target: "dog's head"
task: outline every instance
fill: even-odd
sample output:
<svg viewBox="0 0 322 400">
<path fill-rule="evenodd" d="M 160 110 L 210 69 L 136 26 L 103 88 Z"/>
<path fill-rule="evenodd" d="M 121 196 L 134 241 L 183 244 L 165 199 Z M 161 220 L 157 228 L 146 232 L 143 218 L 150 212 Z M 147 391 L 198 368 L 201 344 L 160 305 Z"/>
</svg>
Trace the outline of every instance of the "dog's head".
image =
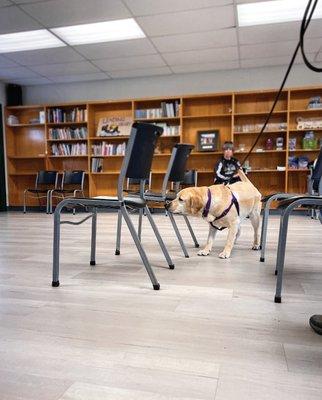
<svg viewBox="0 0 322 400">
<path fill-rule="evenodd" d="M 180 214 L 198 216 L 202 217 L 202 212 L 205 206 L 206 192 L 207 188 L 200 188 L 195 187 L 191 188 L 186 188 L 180 191 L 175 199 L 171 202 L 167 204 L 166 208 L 171 212 Z"/>
</svg>

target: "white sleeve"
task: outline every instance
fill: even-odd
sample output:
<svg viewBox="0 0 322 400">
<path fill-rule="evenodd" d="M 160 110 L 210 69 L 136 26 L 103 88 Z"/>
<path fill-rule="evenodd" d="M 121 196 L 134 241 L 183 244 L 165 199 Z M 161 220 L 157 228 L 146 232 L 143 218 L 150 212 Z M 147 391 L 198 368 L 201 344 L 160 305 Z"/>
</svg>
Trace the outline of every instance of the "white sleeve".
<svg viewBox="0 0 322 400">
<path fill-rule="evenodd" d="M 227 180 L 227 177 L 221 174 L 220 171 L 223 165 L 221 161 L 218 165 L 216 172 L 216 176 L 222 179 Z"/>
</svg>

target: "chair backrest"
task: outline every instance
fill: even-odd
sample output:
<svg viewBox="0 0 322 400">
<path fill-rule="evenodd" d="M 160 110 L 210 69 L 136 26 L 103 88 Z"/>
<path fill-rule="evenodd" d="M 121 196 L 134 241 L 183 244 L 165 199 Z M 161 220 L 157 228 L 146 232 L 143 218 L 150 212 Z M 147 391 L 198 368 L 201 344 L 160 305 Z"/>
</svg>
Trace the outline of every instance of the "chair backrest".
<svg viewBox="0 0 322 400">
<path fill-rule="evenodd" d="M 137 179 L 140 181 L 140 191 L 143 195 L 144 186 L 145 182 L 149 177 L 151 169 L 153 156 L 158 138 L 162 135 L 163 131 L 161 127 L 152 124 L 142 123 L 134 123 L 132 127 L 120 173 L 118 181 L 118 197 L 121 201 L 123 198 L 123 192 L 124 182 L 126 178 Z"/>
<path fill-rule="evenodd" d="M 318 191 L 319 190 L 319 186 L 322 175 L 322 147 L 321 147 L 316 163 L 313 170 L 311 178 L 313 185 L 313 189 L 314 191 Z"/>
<path fill-rule="evenodd" d="M 141 180 L 140 179 L 132 178 L 127 178 L 126 186 L 126 190 L 129 191 L 131 188 L 131 186 L 138 186 L 141 184 Z M 151 189 L 152 181 L 152 171 L 150 171 L 149 178 L 145 180 L 144 185 L 145 186 L 147 185 L 149 190 Z"/>
<path fill-rule="evenodd" d="M 165 196 L 169 182 L 175 184 L 176 188 L 174 189 L 177 191 L 180 184 L 184 179 L 187 161 L 189 156 L 191 152 L 195 145 L 187 144 L 176 144 L 173 148 L 166 173 L 164 179 L 162 187 L 162 195 Z"/>
<path fill-rule="evenodd" d="M 61 188 L 64 189 L 64 186 L 72 186 L 76 187 L 76 186 L 81 190 L 83 190 L 85 174 L 85 171 L 81 170 L 76 170 L 72 171 L 64 171 L 62 181 Z"/>
<path fill-rule="evenodd" d="M 197 170 L 191 169 L 193 170 L 189 170 L 185 171 L 183 180 L 181 183 L 182 186 L 197 186 L 197 177 L 198 175 Z"/>
<path fill-rule="evenodd" d="M 35 187 L 37 188 L 40 186 L 38 185 L 48 186 L 52 186 L 55 188 L 57 188 L 58 178 L 58 171 L 40 171 L 37 173 Z"/>
</svg>

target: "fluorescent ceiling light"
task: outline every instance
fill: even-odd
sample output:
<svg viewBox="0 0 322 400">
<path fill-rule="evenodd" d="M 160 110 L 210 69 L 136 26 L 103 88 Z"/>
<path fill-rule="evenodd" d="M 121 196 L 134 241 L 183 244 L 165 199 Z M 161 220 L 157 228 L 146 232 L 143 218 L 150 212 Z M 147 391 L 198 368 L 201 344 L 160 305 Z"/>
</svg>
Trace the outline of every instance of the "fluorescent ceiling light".
<svg viewBox="0 0 322 400">
<path fill-rule="evenodd" d="M 21 51 L 41 49 L 58 47 L 65 46 L 65 44 L 55 36 L 47 30 L 43 29 L 44 30 L 39 30 L 20 32 L 8 34 L 4 34 L 0 35 L 0 53 L 5 53 Z"/>
<path fill-rule="evenodd" d="M 241 4 L 237 5 L 239 27 L 245 26 L 269 24 L 302 20 L 305 9 L 308 3 L 307 0 L 275 0 L 273 1 L 265 1 L 254 3 Z M 315 9 L 312 19 L 322 18 L 322 1 L 319 1 Z"/>
<path fill-rule="evenodd" d="M 52 31 L 70 45 L 75 45 L 124 40 L 142 38 L 146 36 L 133 18 L 128 19 L 126 19 L 94 23 L 70 26 L 51 29 Z"/>
</svg>

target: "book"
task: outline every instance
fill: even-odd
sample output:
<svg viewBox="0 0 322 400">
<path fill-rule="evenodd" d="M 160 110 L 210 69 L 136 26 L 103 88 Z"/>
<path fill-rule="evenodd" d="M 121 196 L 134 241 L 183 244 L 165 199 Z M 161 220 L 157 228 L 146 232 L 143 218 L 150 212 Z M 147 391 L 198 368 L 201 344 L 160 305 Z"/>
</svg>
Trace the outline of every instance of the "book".
<svg viewBox="0 0 322 400">
<path fill-rule="evenodd" d="M 99 121 L 97 129 L 96 136 L 104 137 L 111 136 L 130 136 L 131 128 L 134 120 L 130 117 L 101 117 Z"/>
</svg>

